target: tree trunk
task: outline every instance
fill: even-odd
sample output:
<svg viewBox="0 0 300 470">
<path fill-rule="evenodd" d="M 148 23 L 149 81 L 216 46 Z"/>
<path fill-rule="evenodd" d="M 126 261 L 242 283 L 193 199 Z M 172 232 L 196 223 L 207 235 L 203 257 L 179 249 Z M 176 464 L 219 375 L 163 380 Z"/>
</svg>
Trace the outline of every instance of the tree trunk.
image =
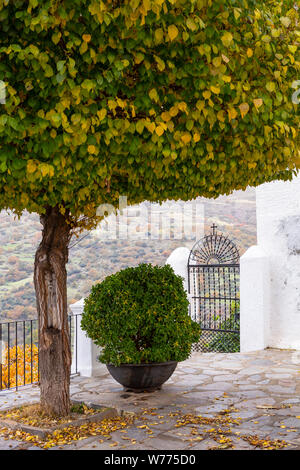
<svg viewBox="0 0 300 470">
<path fill-rule="evenodd" d="M 57 207 L 53 208 L 48 207 L 45 214 L 41 216 L 41 222 L 43 226 L 42 239 L 35 256 L 34 278 L 39 324 L 39 364 L 41 403 L 42 408 L 48 413 L 62 416 L 68 414 L 70 410 L 70 396 L 69 392 L 71 361 L 71 353 L 68 323 L 67 302 L 67 279 L 66 264 L 68 260 L 68 247 L 70 239 L 70 227 L 67 222 L 67 218 L 60 213 Z"/>
</svg>

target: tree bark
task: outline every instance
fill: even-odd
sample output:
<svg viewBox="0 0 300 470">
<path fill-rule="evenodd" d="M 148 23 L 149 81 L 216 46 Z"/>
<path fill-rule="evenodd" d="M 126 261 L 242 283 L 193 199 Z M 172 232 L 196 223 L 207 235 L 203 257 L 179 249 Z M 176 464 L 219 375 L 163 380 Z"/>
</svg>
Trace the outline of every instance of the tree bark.
<svg viewBox="0 0 300 470">
<path fill-rule="evenodd" d="M 67 279 L 66 264 L 68 260 L 68 247 L 70 239 L 70 226 L 67 222 L 67 216 L 63 216 L 56 207 L 48 207 L 45 214 L 41 216 L 41 222 L 43 226 L 42 239 L 35 256 L 34 278 L 39 324 L 39 365 L 41 406 L 48 414 L 64 416 L 70 412 L 70 395 L 69 391 L 71 363 L 71 353 L 68 323 L 67 300 Z"/>
</svg>

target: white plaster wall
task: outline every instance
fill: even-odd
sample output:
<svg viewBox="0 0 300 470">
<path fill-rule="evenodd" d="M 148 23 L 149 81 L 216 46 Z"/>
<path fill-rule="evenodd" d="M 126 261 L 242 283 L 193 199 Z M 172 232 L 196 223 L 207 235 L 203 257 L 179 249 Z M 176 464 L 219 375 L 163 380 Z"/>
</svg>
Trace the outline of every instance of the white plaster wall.
<svg viewBox="0 0 300 470">
<path fill-rule="evenodd" d="M 268 343 L 269 347 L 300 349 L 300 175 L 291 182 L 278 182 L 268 183 L 258 187 L 256 191 L 257 205 L 257 222 L 258 244 L 269 257 L 270 281 L 270 331 Z"/>
<path fill-rule="evenodd" d="M 77 371 L 81 376 L 90 377 L 96 377 L 108 374 L 107 373 L 107 370 L 105 365 L 101 363 L 97 359 L 100 353 L 100 350 L 81 328 L 80 324 L 81 320 L 81 314 L 83 313 L 84 305 L 84 298 L 75 303 L 70 305 L 70 309 L 74 315 L 79 315 L 77 323 Z M 74 366 L 72 363 L 72 369 Z"/>
<path fill-rule="evenodd" d="M 188 291 L 188 260 L 190 252 L 190 250 L 186 247 L 178 247 L 171 253 L 167 260 L 165 264 L 169 264 L 173 269 L 175 273 L 176 274 L 182 277 L 183 277 L 184 281 L 183 282 L 185 290 Z"/>
<path fill-rule="evenodd" d="M 263 249 L 259 246 L 251 246 L 243 255 L 240 259 L 240 279 L 241 283 L 240 288 L 240 348 L 241 352 L 246 352 L 257 351 L 265 349 L 269 345 L 270 325 L 270 281 L 269 258 Z"/>
</svg>

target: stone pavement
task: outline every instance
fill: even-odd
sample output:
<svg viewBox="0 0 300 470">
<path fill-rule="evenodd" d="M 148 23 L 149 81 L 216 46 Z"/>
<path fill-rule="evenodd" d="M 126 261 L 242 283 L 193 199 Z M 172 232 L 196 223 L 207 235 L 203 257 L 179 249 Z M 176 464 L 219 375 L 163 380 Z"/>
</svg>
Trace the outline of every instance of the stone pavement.
<svg viewBox="0 0 300 470">
<path fill-rule="evenodd" d="M 244 354 L 194 353 L 190 359 L 179 364 L 174 374 L 159 392 L 134 394 L 127 392 L 107 374 L 97 378 L 74 377 L 71 382 L 71 390 L 72 398 L 81 401 L 115 407 L 120 411 L 138 413 L 140 418 L 125 432 L 115 431 L 109 440 L 92 437 L 67 445 L 64 449 L 120 449 L 171 450 L 224 448 L 229 440 L 233 449 L 249 449 L 256 448 L 255 440 L 285 440 L 288 444 L 288 449 L 300 449 L 300 352 L 269 349 L 264 351 Z M 20 391 L 0 392 L 0 410 L 23 403 L 38 401 L 38 387 L 32 386 Z M 219 427 L 212 422 L 214 418 L 228 416 L 233 421 L 221 437 L 219 432 L 217 440 L 213 438 L 212 426 Z M 209 419 L 207 424 L 187 424 L 181 427 L 177 426 L 180 415 L 192 413 Z M 30 446 L 14 441 L 6 441 L 0 438 L 0 449 L 9 448 L 24 448 Z M 258 436 L 249 440 L 240 438 L 242 436 Z"/>
</svg>

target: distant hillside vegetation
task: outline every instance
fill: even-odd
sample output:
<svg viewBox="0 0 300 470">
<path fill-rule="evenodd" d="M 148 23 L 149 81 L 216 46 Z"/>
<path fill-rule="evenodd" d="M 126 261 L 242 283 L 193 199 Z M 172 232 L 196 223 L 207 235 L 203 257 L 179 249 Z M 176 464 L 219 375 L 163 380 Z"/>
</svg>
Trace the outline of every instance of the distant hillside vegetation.
<svg viewBox="0 0 300 470">
<path fill-rule="evenodd" d="M 92 285 L 106 276 L 128 266 L 133 266 L 143 262 L 149 262 L 155 264 L 164 264 L 170 253 L 178 246 L 187 246 L 191 248 L 195 240 L 156 239 L 130 240 L 100 240 L 97 231 L 89 234 L 82 234 L 79 240 L 72 239 L 68 267 L 68 302 L 72 303 L 88 294 Z M 41 226 L 37 215 L 24 214 L 20 220 L 3 211 L 0 214 L 0 321 L 13 320 L 22 320 L 36 317 L 35 298 L 32 279 L 33 273 L 34 254 L 41 237 Z M 209 200 L 200 198 L 196 201 L 204 205 L 205 223 L 205 230 L 208 231 L 213 222 L 218 225 L 218 229 L 233 238 L 239 247 L 242 254 L 247 248 L 256 243 L 256 224 L 255 193 L 252 189 L 245 192 L 236 192 L 230 196 L 223 196 L 215 200 Z M 168 208 L 162 204 L 161 211 L 163 219 L 168 215 Z"/>
</svg>

